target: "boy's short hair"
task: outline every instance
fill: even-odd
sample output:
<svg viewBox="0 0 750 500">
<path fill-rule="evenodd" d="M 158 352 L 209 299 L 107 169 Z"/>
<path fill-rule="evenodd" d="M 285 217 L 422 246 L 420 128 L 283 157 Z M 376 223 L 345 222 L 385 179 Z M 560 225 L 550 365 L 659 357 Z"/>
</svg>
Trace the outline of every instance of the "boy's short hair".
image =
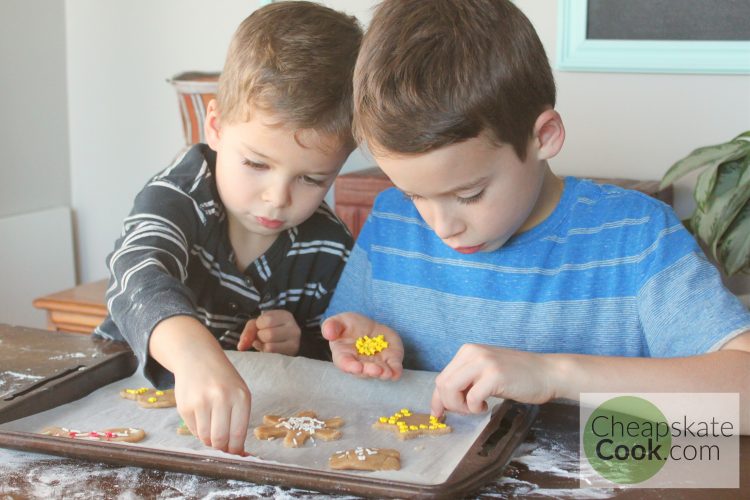
<svg viewBox="0 0 750 500">
<path fill-rule="evenodd" d="M 232 38 L 219 82 L 217 105 L 222 121 L 233 122 L 250 120 L 251 105 L 278 114 L 283 121 L 299 129 L 313 129 L 322 134 L 338 137 L 342 143 L 354 145 L 351 133 L 352 107 L 352 74 L 362 36 L 362 30 L 356 18 L 312 2 L 300 1 L 287 1 L 267 5 L 255 11 L 240 24 Z"/>
<path fill-rule="evenodd" d="M 555 105 L 555 85 L 551 69 L 542 44 L 530 22 L 522 12 L 508 0 L 385 0 L 377 8 L 369 28 L 363 40 L 354 75 L 354 130 L 358 140 L 366 140 L 375 151 L 409 154 L 423 153 L 487 133 L 493 141 L 511 144 L 519 158 L 523 160 L 538 114 Z"/>
</svg>

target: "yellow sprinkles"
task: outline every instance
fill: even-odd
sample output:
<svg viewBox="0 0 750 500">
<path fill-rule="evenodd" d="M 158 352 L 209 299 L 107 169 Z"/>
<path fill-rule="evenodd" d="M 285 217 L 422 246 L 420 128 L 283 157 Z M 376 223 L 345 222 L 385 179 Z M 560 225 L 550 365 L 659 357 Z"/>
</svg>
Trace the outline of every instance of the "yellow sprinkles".
<svg viewBox="0 0 750 500">
<path fill-rule="evenodd" d="M 384 416 L 379 417 L 379 422 L 385 424 L 396 425 L 400 433 L 406 433 L 410 431 L 423 430 L 430 430 L 443 429 L 447 427 L 447 424 L 441 422 L 434 416 L 430 415 L 428 424 L 412 425 L 407 424 L 403 419 L 412 415 L 411 411 L 407 408 L 402 408 L 401 410 L 388 417 Z"/>
<path fill-rule="evenodd" d="M 134 394 L 138 395 L 146 393 L 149 389 L 145 387 L 142 387 L 138 389 L 126 389 L 127 394 Z"/>
<path fill-rule="evenodd" d="M 361 355 L 372 356 L 382 351 L 387 348 L 389 344 L 385 340 L 383 335 L 379 335 L 373 338 L 366 335 L 357 339 L 355 345 L 357 352 Z"/>
</svg>

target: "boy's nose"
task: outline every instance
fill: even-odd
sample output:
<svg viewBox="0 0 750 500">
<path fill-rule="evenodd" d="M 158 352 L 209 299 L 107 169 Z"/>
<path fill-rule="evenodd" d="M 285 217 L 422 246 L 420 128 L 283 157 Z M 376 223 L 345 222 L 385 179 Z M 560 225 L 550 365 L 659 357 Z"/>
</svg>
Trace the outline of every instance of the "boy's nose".
<svg viewBox="0 0 750 500">
<path fill-rule="evenodd" d="M 289 187 L 284 184 L 273 184 L 266 188 L 263 194 L 263 200 L 276 208 L 282 208 L 288 206 L 291 201 L 291 195 Z"/>
<path fill-rule="evenodd" d="M 463 226 L 459 218 L 447 211 L 442 209 L 436 209 L 432 215 L 432 223 L 431 225 L 436 234 L 440 239 L 445 240 L 457 235 L 461 232 Z"/>
</svg>

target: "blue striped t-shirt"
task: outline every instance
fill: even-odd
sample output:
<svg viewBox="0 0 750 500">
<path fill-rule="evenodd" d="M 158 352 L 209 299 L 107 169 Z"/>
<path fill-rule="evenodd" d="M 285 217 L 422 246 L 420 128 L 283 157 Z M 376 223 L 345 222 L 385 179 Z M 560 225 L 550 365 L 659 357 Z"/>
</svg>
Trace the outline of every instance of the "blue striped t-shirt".
<svg viewBox="0 0 750 500">
<path fill-rule="evenodd" d="M 568 177 L 558 206 L 545 221 L 528 231 L 515 236 L 497 251 L 463 255 L 451 249 L 438 238 L 421 217 L 412 203 L 396 189 L 385 190 L 377 199 L 346 266 L 325 317 L 347 311 L 359 312 L 396 330 L 404 340 L 406 368 L 440 371 L 464 343 L 478 343 L 537 352 L 652 357 L 688 356 L 715 350 L 732 338 L 750 328 L 750 313 L 722 284 L 720 276 L 668 206 L 642 193 Z"/>
</svg>

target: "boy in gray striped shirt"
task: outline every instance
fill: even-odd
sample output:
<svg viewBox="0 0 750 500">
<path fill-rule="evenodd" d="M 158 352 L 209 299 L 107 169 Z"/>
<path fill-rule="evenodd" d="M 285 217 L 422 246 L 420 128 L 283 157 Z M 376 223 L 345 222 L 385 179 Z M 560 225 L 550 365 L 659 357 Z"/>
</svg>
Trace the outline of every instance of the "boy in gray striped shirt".
<svg viewBox="0 0 750 500">
<path fill-rule="evenodd" d="M 208 446 L 242 455 L 249 421 L 251 395 L 246 385 L 224 353 L 223 348 L 315 356 L 325 344 L 319 332 L 319 323 L 353 244 L 349 232 L 322 200 L 355 145 L 351 133 L 352 72 L 362 34 L 356 19 L 311 2 L 284 2 L 260 8 L 241 23 L 230 44 L 216 99 L 208 104 L 204 126 L 207 144 L 196 144 L 174 164 L 151 179 L 138 195 L 108 262 L 111 278 L 106 297 L 110 315 L 95 332 L 102 337 L 128 340 L 145 374 L 157 387 L 174 384 L 178 410 L 188 428 Z"/>
</svg>

